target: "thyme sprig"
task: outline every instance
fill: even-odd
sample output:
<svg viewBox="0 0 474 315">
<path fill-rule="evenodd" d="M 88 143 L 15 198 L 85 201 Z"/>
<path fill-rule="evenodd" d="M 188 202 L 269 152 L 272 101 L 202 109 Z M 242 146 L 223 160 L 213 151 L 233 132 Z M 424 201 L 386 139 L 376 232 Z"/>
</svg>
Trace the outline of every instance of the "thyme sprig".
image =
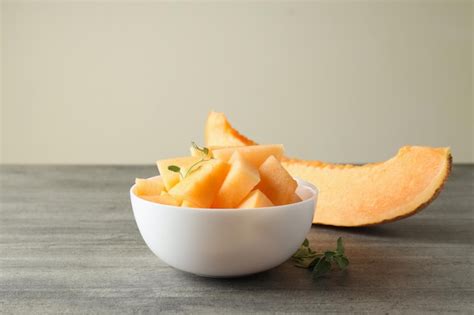
<svg viewBox="0 0 474 315">
<path fill-rule="evenodd" d="M 197 170 L 202 166 L 202 163 L 206 162 L 212 159 L 212 157 L 209 157 L 209 150 L 207 147 L 203 147 L 199 146 L 193 141 L 191 144 L 193 148 L 201 152 L 203 154 L 202 155 L 201 159 L 197 161 L 189 167 L 188 168 L 184 170 L 180 167 L 176 165 L 170 165 L 168 166 L 168 170 L 178 173 L 182 179 L 186 178 L 188 175 Z"/>
<path fill-rule="evenodd" d="M 343 241 L 340 236 L 337 240 L 337 248 L 333 251 L 326 251 L 323 253 L 318 253 L 309 247 L 309 241 L 306 239 L 291 259 L 293 261 L 294 265 L 298 267 L 312 270 L 312 275 L 315 279 L 326 274 L 335 266 L 342 270 L 346 269 L 349 264 L 349 260 L 345 255 L 345 251 Z"/>
</svg>

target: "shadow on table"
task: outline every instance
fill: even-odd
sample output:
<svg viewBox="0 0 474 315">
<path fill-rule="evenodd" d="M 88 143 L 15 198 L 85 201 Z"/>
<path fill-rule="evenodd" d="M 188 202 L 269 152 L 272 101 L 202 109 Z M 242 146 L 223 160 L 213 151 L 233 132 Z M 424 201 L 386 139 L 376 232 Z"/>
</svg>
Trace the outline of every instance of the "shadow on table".
<svg viewBox="0 0 474 315">
<path fill-rule="evenodd" d="M 420 269 L 419 265 L 425 259 L 407 259 L 403 254 L 406 250 L 398 248 L 370 247 L 363 246 L 349 249 L 348 255 L 351 263 L 346 271 L 334 270 L 324 277 L 313 279 L 310 270 L 298 268 L 288 261 L 277 267 L 265 272 L 238 278 L 205 278 L 190 274 L 180 273 L 181 280 L 191 286 L 198 286 L 205 290 L 219 290 L 219 292 L 231 294 L 240 291 L 251 291 L 257 294 L 272 294 L 277 295 L 283 292 L 290 295 L 306 294 L 316 297 L 333 293 L 338 294 L 349 294 L 355 290 L 359 293 L 363 292 L 375 298 L 385 294 L 385 289 L 400 287 L 416 287 L 420 285 L 420 279 L 427 279 L 432 277 L 431 270 L 424 268 Z M 420 272 L 426 276 L 419 276 Z"/>
<path fill-rule="evenodd" d="M 423 224 L 413 221 L 373 227 L 347 228 L 320 226 L 314 226 L 308 236 L 316 250 L 330 249 L 337 236 L 341 236 L 347 240 L 347 251 L 351 263 L 347 271 L 333 271 L 326 277 L 312 279 L 310 271 L 296 267 L 289 261 L 269 271 L 238 278 L 206 278 L 182 273 L 183 280 L 209 288 L 216 288 L 230 292 L 234 290 L 317 290 L 344 290 L 348 288 L 371 292 L 375 297 L 377 289 L 389 287 L 415 287 L 419 285 L 419 279 L 431 279 L 435 270 L 429 268 L 419 267 L 432 260 L 432 249 L 438 247 L 433 245 L 450 243 L 463 244 L 472 239 L 473 234 L 469 222 L 452 226 L 440 226 L 433 224 Z M 425 278 L 421 277 L 419 273 L 425 273 Z"/>
<path fill-rule="evenodd" d="M 223 292 L 228 292 L 244 290 L 249 291 L 262 292 L 262 290 L 318 290 L 328 290 L 350 286 L 356 280 L 351 277 L 351 269 L 343 271 L 334 271 L 324 277 L 313 279 L 310 270 L 295 267 L 292 263 L 288 261 L 279 266 L 267 271 L 247 276 L 230 278 L 213 278 L 203 277 L 187 273 L 176 271 L 182 280 L 192 286 L 198 285 L 204 288 L 217 289 Z"/>
<path fill-rule="evenodd" d="M 413 222 L 398 222 L 385 225 L 366 227 L 357 227 L 353 228 L 335 227 L 318 225 L 314 225 L 312 230 L 318 233 L 326 233 L 344 236 L 349 236 L 372 237 L 376 239 L 388 239 L 401 242 L 440 243 L 448 243 L 469 245 L 474 237 L 474 229 L 472 229 L 471 221 L 467 220 L 463 221 L 461 220 L 453 224 L 448 225 L 438 224 L 431 224 L 419 221 Z"/>
</svg>

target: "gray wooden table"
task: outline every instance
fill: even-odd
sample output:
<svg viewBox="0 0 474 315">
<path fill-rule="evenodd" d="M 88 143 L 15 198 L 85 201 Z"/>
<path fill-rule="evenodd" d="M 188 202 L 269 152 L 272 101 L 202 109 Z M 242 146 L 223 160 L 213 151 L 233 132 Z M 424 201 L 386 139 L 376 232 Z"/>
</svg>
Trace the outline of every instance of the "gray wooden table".
<svg viewBox="0 0 474 315">
<path fill-rule="evenodd" d="M 474 166 L 455 166 L 445 189 L 437 200 L 420 214 L 397 223 L 369 228 L 348 229 L 313 226 L 308 238 L 315 247 L 322 249 L 333 247 L 338 236 L 344 237 L 351 264 L 347 272 L 340 272 L 316 281 L 312 280 L 308 271 L 297 268 L 287 263 L 267 272 L 243 278 L 231 279 L 210 279 L 187 274 L 170 268 L 153 255 L 142 240 L 134 221 L 127 191 L 134 178 L 154 175 L 154 167 L 119 166 L 1 166 L 0 227 L 0 313 L 123 313 L 135 312 L 154 313 L 158 311 L 214 313 L 231 312 L 335 312 L 339 313 L 358 312 L 381 313 L 451 312 L 474 313 L 473 249 L 474 189 Z"/>
</svg>

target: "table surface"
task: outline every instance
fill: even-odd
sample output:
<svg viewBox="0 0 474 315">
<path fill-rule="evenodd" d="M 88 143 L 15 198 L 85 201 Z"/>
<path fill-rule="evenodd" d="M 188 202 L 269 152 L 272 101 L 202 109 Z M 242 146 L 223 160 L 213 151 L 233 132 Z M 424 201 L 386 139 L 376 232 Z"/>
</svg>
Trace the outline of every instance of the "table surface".
<svg viewBox="0 0 474 315">
<path fill-rule="evenodd" d="M 318 280 L 312 280 L 309 271 L 297 268 L 288 262 L 269 271 L 244 278 L 226 279 L 204 278 L 178 271 L 164 264 L 148 250 L 139 233 L 133 218 L 128 192 L 134 177 L 149 177 L 156 173 L 153 167 L 137 166 L 0 166 L 1 186 L 0 207 L 0 313 L 60 313 L 185 312 L 215 313 L 234 312 L 337 312 L 402 313 L 458 311 L 464 313 L 474 313 L 473 265 L 474 166 L 455 166 L 444 190 L 436 201 L 418 215 L 395 223 L 369 228 L 336 228 L 313 226 L 308 236 L 313 246 L 319 249 L 333 248 L 338 235 L 345 239 L 350 265 L 347 271 L 334 273 Z"/>
</svg>

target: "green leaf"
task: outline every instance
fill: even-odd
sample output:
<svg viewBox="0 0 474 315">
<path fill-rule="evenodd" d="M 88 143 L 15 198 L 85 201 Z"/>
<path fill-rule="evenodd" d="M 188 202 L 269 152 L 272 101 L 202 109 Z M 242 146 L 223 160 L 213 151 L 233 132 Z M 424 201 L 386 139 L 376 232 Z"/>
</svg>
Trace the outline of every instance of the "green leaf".
<svg viewBox="0 0 474 315">
<path fill-rule="evenodd" d="M 332 261 L 332 258 L 337 254 L 333 251 L 326 251 L 324 254 L 324 255 L 328 261 Z"/>
<path fill-rule="evenodd" d="M 350 261 L 344 255 L 344 248 L 342 238 L 338 238 L 337 243 L 337 247 L 335 251 L 328 250 L 323 253 L 318 253 L 309 247 L 309 242 L 306 238 L 305 240 L 297 251 L 292 255 L 291 260 L 295 266 L 300 268 L 311 269 L 313 277 L 316 278 L 320 277 L 328 273 L 335 264 L 341 269 L 346 269 Z"/>
<path fill-rule="evenodd" d="M 315 266 L 313 270 L 312 274 L 314 278 L 318 278 L 324 275 L 328 272 L 329 272 L 331 268 L 331 264 L 327 261 L 325 257 L 322 257 L 319 261 Z"/>
<path fill-rule="evenodd" d="M 338 265 L 340 269 L 344 270 L 345 269 L 346 269 L 349 263 L 349 260 L 344 256 L 335 256 L 334 259 Z"/>
<path fill-rule="evenodd" d="M 202 147 L 198 146 L 193 140 L 192 145 L 196 150 L 200 151 L 206 156 L 208 155 L 209 151 L 210 150 L 206 147 Z"/>
<path fill-rule="evenodd" d="M 319 258 L 305 258 L 298 260 L 294 260 L 293 262 L 296 267 L 307 269 L 312 265 L 314 260 Z"/>
<path fill-rule="evenodd" d="M 179 173 L 181 169 L 180 168 L 179 166 L 173 165 L 169 165 L 168 167 L 168 171 L 169 169 L 170 171 Z"/>
<path fill-rule="evenodd" d="M 202 163 L 206 162 L 212 159 L 213 158 L 208 156 L 209 150 L 208 148 L 198 146 L 195 142 L 191 142 L 193 148 L 194 148 L 202 153 L 202 155 L 201 159 L 189 167 L 188 167 L 186 171 L 182 177 L 185 178 L 190 174 L 195 171 L 199 169 L 202 165 Z"/>
<path fill-rule="evenodd" d="M 291 259 L 293 263 L 296 267 L 305 268 L 309 268 L 312 264 L 314 267 L 314 261 L 315 259 L 319 259 L 320 254 L 318 254 L 310 248 L 309 247 L 309 242 L 306 238 L 305 240 L 297 251 L 292 255 Z"/>
<path fill-rule="evenodd" d="M 318 257 L 314 259 L 308 266 L 309 269 L 314 269 L 314 268 L 319 262 L 321 258 L 322 257 Z"/>
<path fill-rule="evenodd" d="M 295 254 L 293 254 L 292 258 L 297 258 L 295 259 L 302 258 L 300 259 L 307 258 L 312 258 L 318 255 L 318 254 L 314 252 L 310 252 L 309 253 L 308 248 L 302 247 L 299 248 Z"/>
<path fill-rule="evenodd" d="M 343 240 L 340 236 L 337 240 L 337 247 L 336 252 L 341 255 L 345 254 L 344 253 L 344 247 Z"/>
</svg>

